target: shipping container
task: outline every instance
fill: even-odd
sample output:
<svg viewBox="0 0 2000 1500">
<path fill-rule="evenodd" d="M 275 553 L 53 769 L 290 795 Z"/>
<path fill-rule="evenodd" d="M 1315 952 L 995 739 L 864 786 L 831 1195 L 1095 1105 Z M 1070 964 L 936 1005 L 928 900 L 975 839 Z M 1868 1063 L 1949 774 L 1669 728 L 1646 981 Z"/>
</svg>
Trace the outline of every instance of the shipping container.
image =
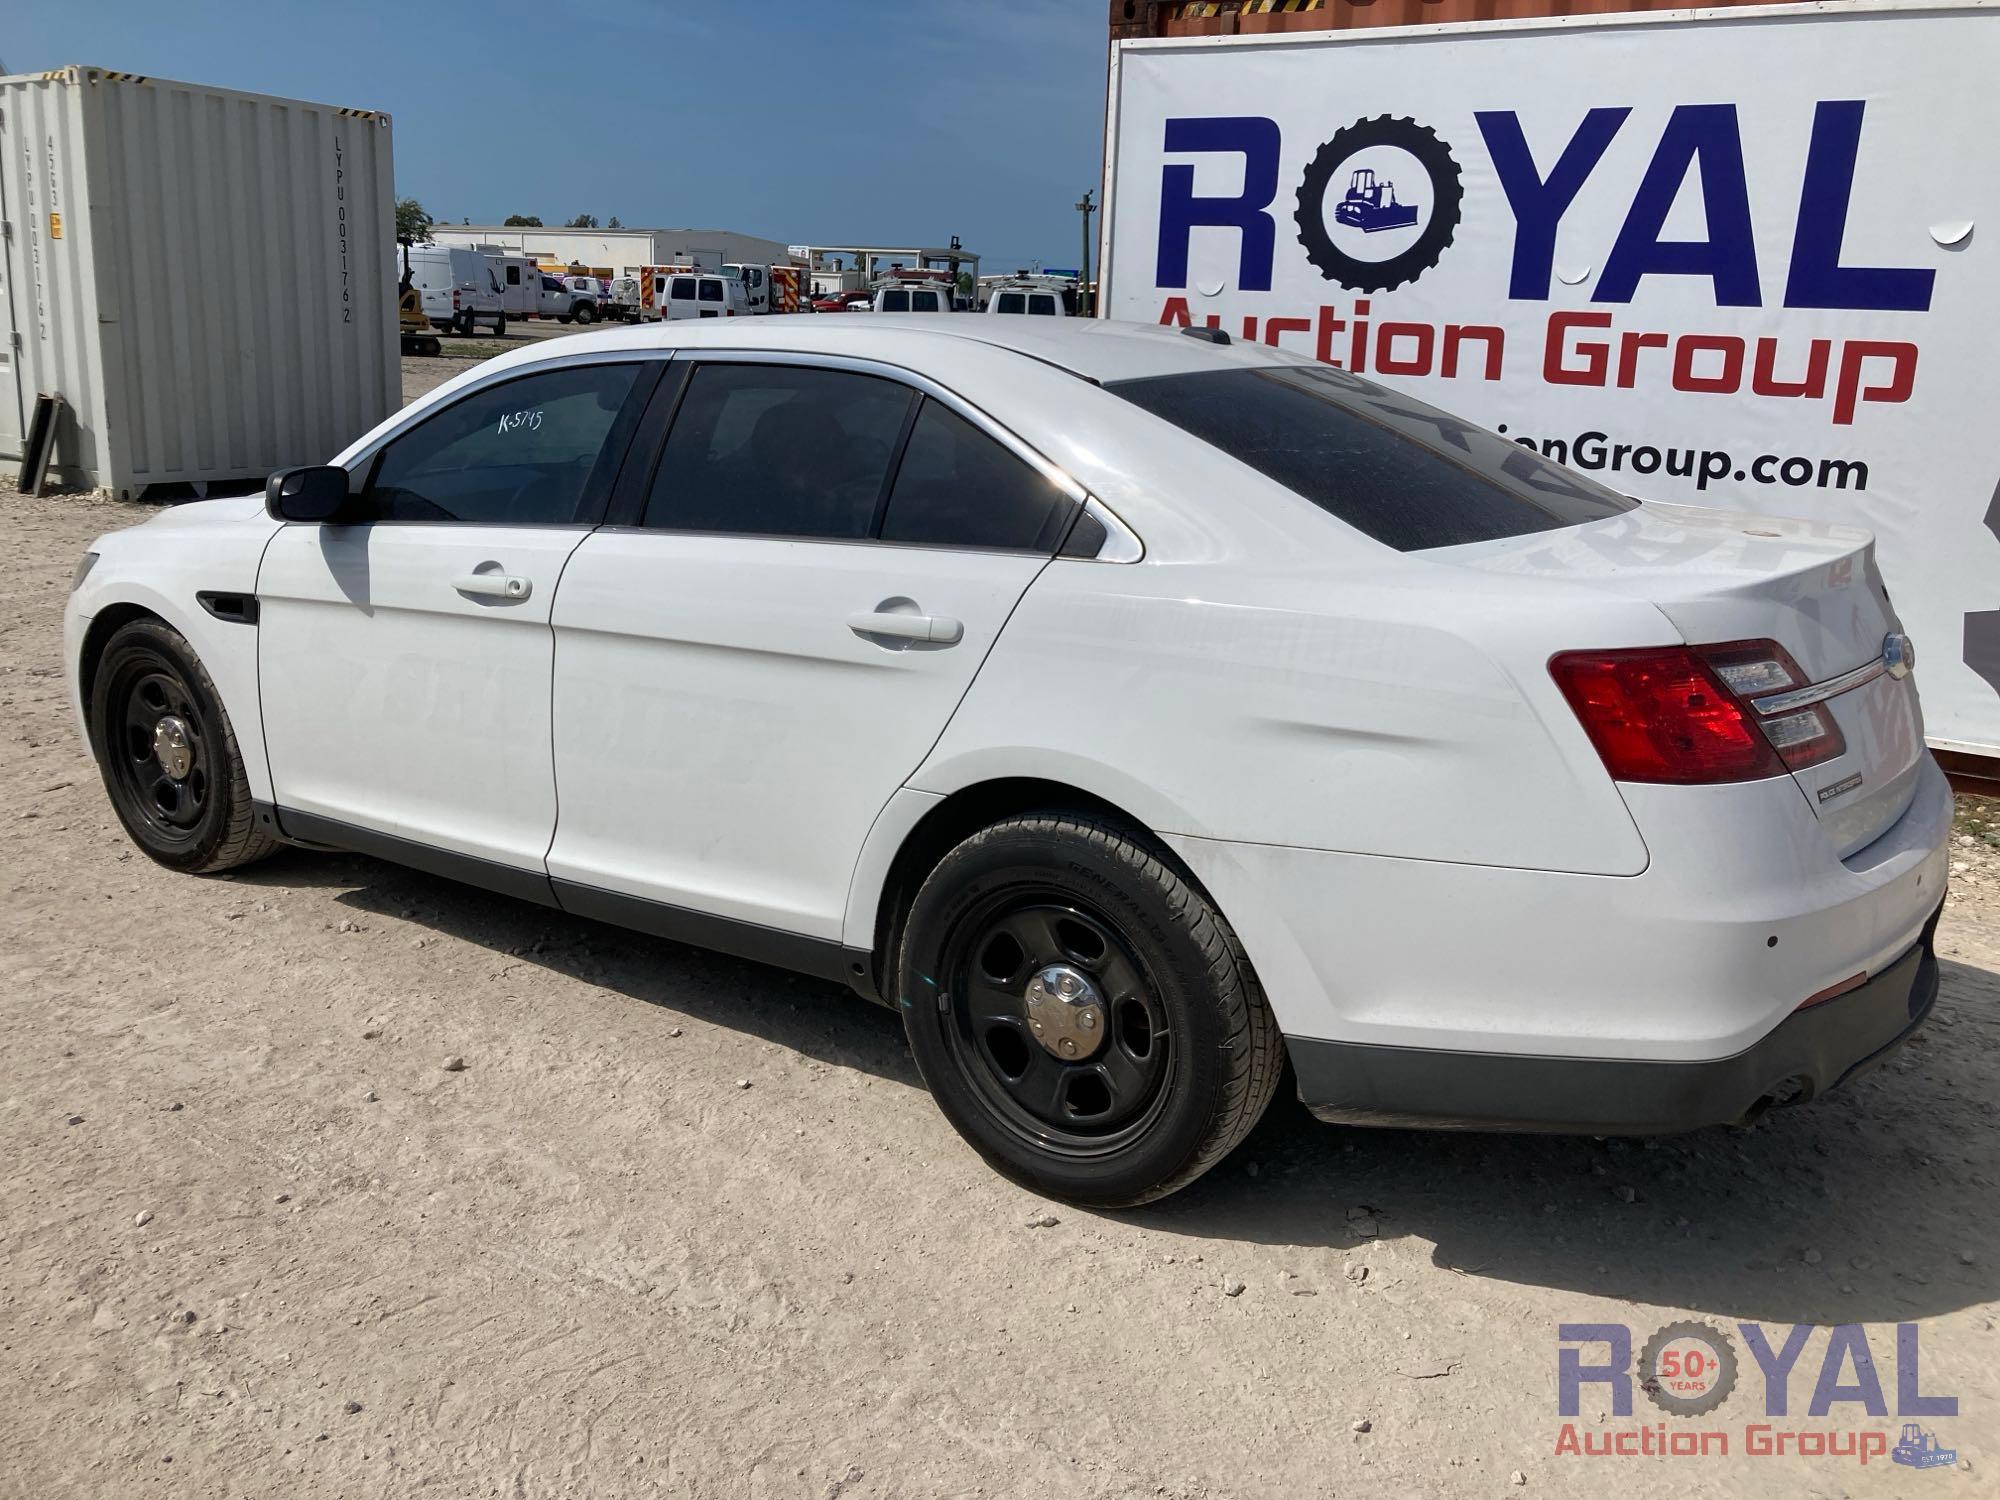
<svg viewBox="0 0 2000 1500">
<path fill-rule="evenodd" d="M 1146 38 L 1255 35 L 1634 12 L 1660 12 L 1687 8 L 1684 0 L 1110 0 L 1110 34 L 1113 41 Z M 1708 8 L 1777 3 L 1783 0 L 1709 0 Z"/>
<path fill-rule="evenodd" d="M 257 480 L 276 467 L 323 461 L 400 405 L 391 130 L 388 115 L 76 66 L 0 80 L 0 459 L 19 456 L 39 394 L 64 397 L 52 472 L 62 483 L 101 486 L 128 497 L 151 485 Z"/>
<path fill-rule="evenodd" d="M 1112 7 L 1099 293 L 1104 316 L 1155 324 L 1204 325 L 1377 380 L 1644 500 L 1866 528 L 1877 538 L 1872 559 L 1918 649 L 1927 738 L 1952 770 L 2000 771 L 2000 455 L 1991 438 L 1991 337 L 2000 324 L 2000 276 L 1976 226 L 2000 223 L 1999 0 L 1742 5 L 1668 10 L 1583 0 L 1143 5 Z M 1744 545 L 1781 545 L 1752 525 Z"/>
</svg>

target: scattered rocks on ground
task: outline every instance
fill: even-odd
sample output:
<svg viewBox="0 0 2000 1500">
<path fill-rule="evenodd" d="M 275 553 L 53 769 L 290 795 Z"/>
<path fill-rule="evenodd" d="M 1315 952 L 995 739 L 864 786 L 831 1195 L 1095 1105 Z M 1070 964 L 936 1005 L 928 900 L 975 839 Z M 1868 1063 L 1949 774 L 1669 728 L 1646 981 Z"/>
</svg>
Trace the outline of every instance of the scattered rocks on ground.
<svg viewBox="0 0 2000 1500">
<path fill-rule="evenodd" d="M 1241 1295 L 1246 1289 L 1246 1282 L 1241 1278 L 1234 1276 L 1228 1276 L 1223 1282 L 1222 1289 L 1225 1296 L 1234 1298 Z"/>
<path fill-rule="evenodd" d="M 442 1070 L 449 1072 L 461 1072 L 466 1070 L 467 1066 L 465 1058 L 461 1055 L 452 1055 L 445 1058 L 442 1064 Z"/>
<path fill-rule="evenodd" d="M 152 1222 L 155 1216 L 149 1209 L 138 1213 L 135 1217 L 135 1225 L 142 1227 Z"/>
<path fill-rule="evenodd" d="M 1055 1214 L 1047 1212 L 1041 1212 L 1029 1216 L 1026 1221 L 1026 1226 L 1032 1229 L 1052 1228 L 1060 1223 L 1060 1219 Z"/>
</svg>

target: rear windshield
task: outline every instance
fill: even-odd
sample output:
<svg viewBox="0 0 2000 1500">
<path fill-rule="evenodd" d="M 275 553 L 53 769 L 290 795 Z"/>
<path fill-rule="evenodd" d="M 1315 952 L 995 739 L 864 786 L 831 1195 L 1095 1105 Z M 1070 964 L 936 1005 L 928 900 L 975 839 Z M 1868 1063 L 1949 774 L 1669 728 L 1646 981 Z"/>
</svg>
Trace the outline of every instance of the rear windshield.
<svg viewBox="0 0 2000 1500">
<path fill-rule="evenodd" d="M 882 311 L 908 311 L 910 306 L 910 299 L 907 292 L 899 291 L 890 291 L 883 294 L 882 299 Z"/>
<path fill-rule="evenodd" d="M 1105 388 L 1224 451 L 1362 532 L 1396 550 L 1409 551 L 1509 537 L 1573 526 L 1629 510 L 1638 504 L 1491 432 L 1331 366 L 1290 366 L 1181 374 L 1108 383 Z"/>
</svg>

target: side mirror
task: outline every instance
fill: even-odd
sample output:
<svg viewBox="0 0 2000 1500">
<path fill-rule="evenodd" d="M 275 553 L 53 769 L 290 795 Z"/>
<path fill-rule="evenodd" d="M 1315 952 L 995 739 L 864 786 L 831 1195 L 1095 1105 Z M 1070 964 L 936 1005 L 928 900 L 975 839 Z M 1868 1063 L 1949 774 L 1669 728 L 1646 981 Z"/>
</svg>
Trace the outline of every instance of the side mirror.
<svg viewBox="0 0 2000 1500">
<path fill-rule="evenodd" d="M 266 509 L 271 518 L 283 521 L 339 523 L 348 518 L 351 507 L 348 470 L 335 466 L 305 466 L 273 472 L 266 483 Z"/>
</svg>

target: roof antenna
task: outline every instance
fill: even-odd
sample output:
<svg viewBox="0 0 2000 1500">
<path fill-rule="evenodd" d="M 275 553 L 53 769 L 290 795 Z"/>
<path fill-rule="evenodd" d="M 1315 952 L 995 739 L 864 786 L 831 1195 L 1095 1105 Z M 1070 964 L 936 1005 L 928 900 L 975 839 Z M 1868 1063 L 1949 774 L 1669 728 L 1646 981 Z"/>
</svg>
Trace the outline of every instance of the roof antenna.
<svg viewBox="0 0 2000 1500">
<path fill-rule="evenodd" d="M 1179 329 L 1182 335 L 1202 340 L 1217 345 L 1228 345 L 1232 342 L 1229 335 L 1220 328 L 1207 326 L 1187 325 Z"/>
</svg>

